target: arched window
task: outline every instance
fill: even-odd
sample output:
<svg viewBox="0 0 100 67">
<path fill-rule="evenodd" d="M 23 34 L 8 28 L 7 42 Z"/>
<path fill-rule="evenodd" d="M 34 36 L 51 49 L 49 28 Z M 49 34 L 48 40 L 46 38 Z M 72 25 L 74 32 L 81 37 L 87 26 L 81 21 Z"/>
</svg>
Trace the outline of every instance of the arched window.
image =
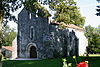
<svg viewBox="0 0 100 67">
<path fill-rule="evenodd" d="M 34 27 L 32 25 L 30 28 L 30 39 L 33 40 L 35 35 Z"/>
<path fill-rule="evenodd" d="M 29 15 L 30 21 L 31 19 L 31 12 Z"/>
</svg>

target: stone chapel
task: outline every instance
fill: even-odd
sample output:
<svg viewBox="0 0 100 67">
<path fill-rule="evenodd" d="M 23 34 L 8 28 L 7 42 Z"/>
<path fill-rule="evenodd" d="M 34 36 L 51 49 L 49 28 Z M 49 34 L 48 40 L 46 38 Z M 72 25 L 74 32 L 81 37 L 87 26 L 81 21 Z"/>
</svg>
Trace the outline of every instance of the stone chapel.
<svg viewBox="0 0 100 67">
<path fill-rule="evenodd" d="M 86 48 L 88 45 L 87 40 L 84 34 L 85 30 L 82 28 L 76 26 L 72 24 L 67 25 L 62 22 L 62 23 L 49 22 L 49 19 L 47 18 L 40 17 L 38 16 L 37 18 L 36 14 L 32 13 L 31 13 L 24 8 L 23 8 L 21 12 L 18 15 L 18 27 L 17 44 L 16 43 L 17 47 L 14 51 L 16 52 L 16 53 L 12 55 L 16 55 L 17 58 L 41 58 L 39 59 L 52 58 L 62 57 L 71 56 L 83 56 L 86 52 Z M 62 29 L 58 26 L 60 25 L 64 25 L 67 27 L 64 29 Z"/>
</svg>

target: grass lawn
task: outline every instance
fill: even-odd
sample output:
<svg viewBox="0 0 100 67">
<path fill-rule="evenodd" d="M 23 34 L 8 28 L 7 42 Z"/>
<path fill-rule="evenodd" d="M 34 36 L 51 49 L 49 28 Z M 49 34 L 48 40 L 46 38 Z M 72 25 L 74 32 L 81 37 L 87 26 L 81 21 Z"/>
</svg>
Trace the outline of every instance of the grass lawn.
<svg viewBox="0 0 100 67">
<path fill-rule="evenodd" d="M 79 59 L 79 60 L 88 61 L 89 63 L 88 62 L 89 66 L 90 67 L 100 67 L 100 55 L 99 57 L 95 56 L 97 57 L 84 57 Z"/>
<path fill-rule="evenodd" d="M 3 67 L 63 67 L 63 66 L 62 62 L 63 64 L 62 59 L 46 59 L 44 60 L 13 60 L 3 61 Z M 100 67 L 100 57 L 77 57 L 77 59 L 78 63 L 84 61 L 88 61 L 89 63 L 89 67 Z M 68 57 L 66 58 L 68 63 L 72 63 L 72 67 L 75 67 L 75 61 L 72 57 Z"/>
<path fill-rule="evenodd" d="M 60 59 L 48 59 L 44 60 L 14 60 L 4 61 L 3 63 L 3 67 L 62 67 L 62 60 Z"/>
</svg>

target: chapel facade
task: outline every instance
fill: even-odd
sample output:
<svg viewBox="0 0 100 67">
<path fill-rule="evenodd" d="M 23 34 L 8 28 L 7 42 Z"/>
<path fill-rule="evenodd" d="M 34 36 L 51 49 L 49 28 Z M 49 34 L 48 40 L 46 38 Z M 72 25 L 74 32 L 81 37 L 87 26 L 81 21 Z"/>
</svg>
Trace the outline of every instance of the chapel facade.
<svg viewBox="0 0 100 67">
<path fill-rule="evenodd" d="M 23 8 L 21 12 L 18 15 L 18 29 L 17 42 L 16 46 L 17 44 L 17 49 L 15 50 L 17 53 L 16 57 L 19 58 L 41 58 L 39 59 L 52 58 L 62 57 L 71 56 L 80 56 L 84 55 L 85 52 L 86 54 L 86 48 L 88 45 L 87 40 L 84 34 L 85 30 L 72 24 L 68 25 L 67 25 L 63 23 L 61 23 L 49 22 L 49 19 L 48 18 L 44 18 L 39 16 L 37 18 L 36 14 L 32 13 L 31 13 L 24 8 Z M 59 25 L 63 25 L 67 27 L 63 29 L 59 27 Z"/>
</svg>

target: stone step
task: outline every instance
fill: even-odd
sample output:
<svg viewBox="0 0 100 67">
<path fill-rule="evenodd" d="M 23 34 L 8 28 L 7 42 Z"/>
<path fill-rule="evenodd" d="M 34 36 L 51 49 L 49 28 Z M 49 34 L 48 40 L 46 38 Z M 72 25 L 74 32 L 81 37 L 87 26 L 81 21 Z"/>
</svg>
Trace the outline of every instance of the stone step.
<svg viewBox="0 0 100 67">
<path fill-rule="evenodd" d="M 13 59 L 16 60 L 41 60 L 37 58 L 16 58 L 18 59 Z"/>
</svg>

